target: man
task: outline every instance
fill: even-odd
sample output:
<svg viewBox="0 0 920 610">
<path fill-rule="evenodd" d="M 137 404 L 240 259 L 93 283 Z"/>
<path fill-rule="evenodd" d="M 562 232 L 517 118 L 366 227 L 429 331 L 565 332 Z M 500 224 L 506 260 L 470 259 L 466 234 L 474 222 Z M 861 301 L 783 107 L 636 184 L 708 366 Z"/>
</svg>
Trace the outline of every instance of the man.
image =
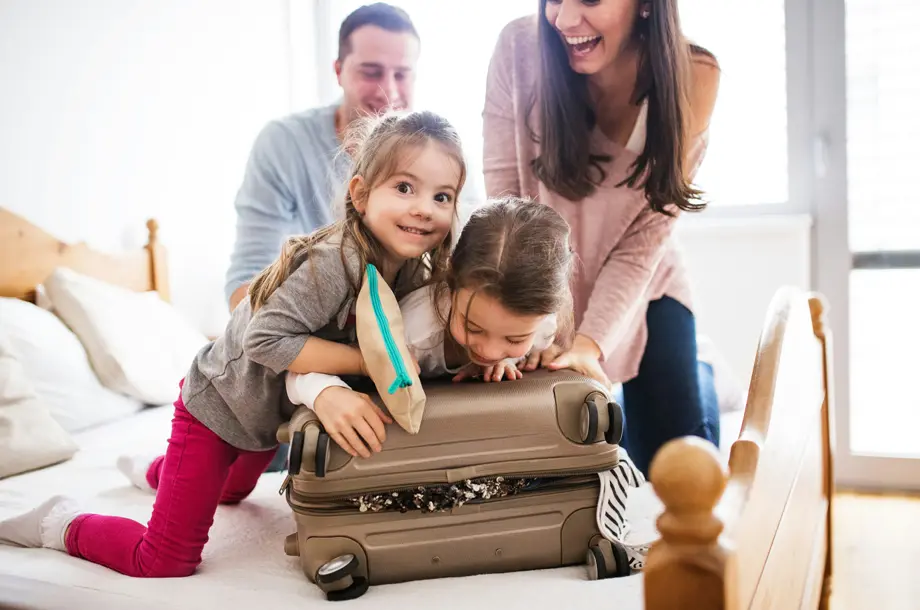
<svg viewBox="0 0 920 610">
<path fill-rule="evenodd" d="M 231 311 L 246 297 L 249 284 L 256 275 L 276 258 L 285 239 L 292 235 L 309 233 L 334 221 L 334 200 L 346 177 L 349 165 L 347 156 L 340 151 L 342 136 L 350 123 L 357 118 L 378 113 L 388 108 L 405 109 L 411 108 L 420 41 L 415 27 L 406 12 L 387 4 L 380 2 L 358 8 L 342 22 L 339 32 L 338 55 L 333 67 L 343 94 L 340 102 L 288 116 L 268 123 L 256 138 L 235 203 L 237 214 L 237 237 L 226 278 L 225 293 Z M 286 469 L 287 446 L 282 445 L 266 471 L 273 472 Z"/>
<path fill-rule="evenodd" d="M 305 111 L 268 123 L 256 139 L 235 204 L 237 212 L 237 237 L 226 278 L 225 292 L 231 311 L 245 297 L 251 280 L 277 257 L 285 239 L 292 235 L 309 233 L 334 221 L 334 201 L 345 180 L 349 165 L 347 156 L 340 152 L 341 138 L 351 121 L 389 108 L 408 109 L 412 107 L 415 73 L 420 47 L 418 34 L 409 16 L 402 10 L 385 3 L 379 2 L 357 8 L 340 25 L 338 55 L 333 67 L 344 95 L 339 103 Z"/>
</svg>

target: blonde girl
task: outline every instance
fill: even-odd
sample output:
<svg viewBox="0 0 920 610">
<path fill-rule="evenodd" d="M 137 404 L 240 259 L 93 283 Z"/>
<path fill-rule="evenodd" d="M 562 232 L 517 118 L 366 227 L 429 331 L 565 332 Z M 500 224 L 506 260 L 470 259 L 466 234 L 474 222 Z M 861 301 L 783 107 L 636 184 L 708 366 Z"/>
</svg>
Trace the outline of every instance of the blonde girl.
<svg viewBox="0 0 920 610">
<path fill-rule="evenodd" d="M 58 495 L 25 514 L 0 522 L 0 542 L 57 549 L 136 577 L 175 577 L 191 575 L 197 568 L 218 504 L 239 502 L 251 492 L 276 451 L 275 431 L 289 416 L 282 399 L 286 373 L 362 374 L 363 360 L 354 343 L 353 305 L 366 263 L 374 263 L 398 295 L 406 294 L 446 268 L 456 216 L 456 201 L 466 176 L 459 138 L 448 122 L 429 112 L 390 114 L 368 122 L 348 140 L 354 163 L 345 198 L 343 220 L 307 236 L 289 239 L 278 259 L 254 280 L 248 298 L 235 309 L 223 335 L 200 351 L 180 387 L 167 452 L 156 459 L 124 459 L 118 465 L 137 486 L 157 490 L 152 515 L 146 527 L 132 520 L 83 512 L 73 500 Z M 350 426 L 340 430 L 335 442 L 366 445 L 378 451 L 385 438 L 384 423 L 391 420 L 362 395 L 338 387 L 337 407 Z"/>
</svg>

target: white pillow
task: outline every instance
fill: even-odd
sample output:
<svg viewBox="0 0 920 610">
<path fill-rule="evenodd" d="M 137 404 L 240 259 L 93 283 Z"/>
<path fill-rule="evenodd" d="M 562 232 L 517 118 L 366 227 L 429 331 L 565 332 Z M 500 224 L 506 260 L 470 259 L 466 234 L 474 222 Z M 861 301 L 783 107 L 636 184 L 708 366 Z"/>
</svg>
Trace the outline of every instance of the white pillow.
<svg viewBox="0 0 920 610">
<path fill-rule="evenodd" d="M 28 379 L 7 338 L 0 333 L 0 479 L 51 465 L 69 459 L 79 449 L 71 437 L 55 420 L 38 396 Z"/>
<path fill-rule="evenodd" d="M 86 353 L 78 338 L 53 314 L 30 303 L 16 299 L 0 298 L 0 334 L 4 335 L 39 398 L 57 422 L 67 431 L 72 433 L 133 414 L 141 410 L 144 405 L 139 401 L 113 392 L 103 387 L 91 367 Z"/>
<path fill-rule="evenodd" d="M 149 404 L 163 404 L 173 402 L 178 394 L 178 384 L 187 373 L 197 353 L 209 340 L 192 326 L 180 313 L 153 292 L 139 293 L 79 274 L 67 268 L 57 268 L 43 284 L 56 313 L 79 337 L 102 384 L 112 390 L 135 398 Z"/>
</svg>

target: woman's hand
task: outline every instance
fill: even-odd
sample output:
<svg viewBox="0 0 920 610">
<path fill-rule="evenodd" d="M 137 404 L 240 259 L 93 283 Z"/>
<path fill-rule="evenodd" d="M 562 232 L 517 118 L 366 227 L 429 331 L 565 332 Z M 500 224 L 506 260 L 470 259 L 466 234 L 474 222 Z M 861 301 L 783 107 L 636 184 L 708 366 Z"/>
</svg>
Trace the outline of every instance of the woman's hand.
<svg viewBox="0 0 920 610">
<path fill-rule="evenodd" d="M 601 352 L 597 344 L 587 336 L 578 334 L 574 341 L 571 349 L 558 355 L 547 364 L 543 364 L 546 368 L 553 370 L 570 369 L 581 374 L 592 378 L 600 382 L 608 389 L 612 387 L 611 382 L 602 369 L 599 363 Z M 546 354 L 556 346 L 552 346 L 542 354 Z M 541 365 L 546 359 L 541 355 Z"/>
<path fill-rule="evenodd" d="M 520 379 L 524 376 L 514 363 L 504 361 L 498 364 L 490 366 L 481 366 L 471 363 L 462 368 L 454 377 L 452 381 L 457 382 L 466 379 L 481 376 L 484 382 L 500 381 L 506 378 L 510 380 Z"/>
<path fill-rule="evenodd" d="M 333 386 L 325 389 L 318 395 L 314 403 L 314 410 L 328 435 L 351 456 L 369 458 L 371 455 L 368 446 L 375 452 L 380 452 L 386 437 L 384 424 L 394 421 L 375 405 L 366 394 L 356 392 L 348 388 Z"/>
</svg>

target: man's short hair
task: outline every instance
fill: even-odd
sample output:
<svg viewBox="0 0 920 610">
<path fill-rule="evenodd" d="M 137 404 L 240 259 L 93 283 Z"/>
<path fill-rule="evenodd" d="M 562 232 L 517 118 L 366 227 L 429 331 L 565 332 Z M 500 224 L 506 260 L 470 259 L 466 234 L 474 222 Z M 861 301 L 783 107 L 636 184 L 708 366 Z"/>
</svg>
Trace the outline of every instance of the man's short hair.
<svg viewBox="0 0 920 610">
<path fill-rule="evenodd" d="M 350 35 L 359 28 L 368 25 L 373 25 L 389 31 L 398 33 L 409 32 L 418 39 L 418 34 L 408 14 L 402 9 L 383 2 L 377 2 L 359 7 L 347 16 L 340 26 L 339 35 L 338 59 L 341 63 L 351 51 Z"/>
</svg>

